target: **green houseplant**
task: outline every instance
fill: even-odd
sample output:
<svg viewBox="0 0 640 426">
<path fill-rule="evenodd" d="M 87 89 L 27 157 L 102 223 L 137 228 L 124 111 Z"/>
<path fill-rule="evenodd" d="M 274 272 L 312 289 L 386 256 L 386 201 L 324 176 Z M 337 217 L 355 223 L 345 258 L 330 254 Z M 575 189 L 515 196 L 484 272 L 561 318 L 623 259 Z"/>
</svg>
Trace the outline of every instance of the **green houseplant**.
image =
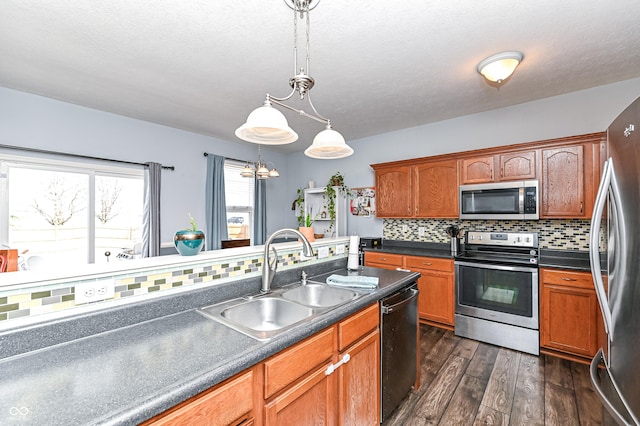
<svg viewBox="0 0 640 426">
<path fill-rule="evenodd" d="M 189 214 L 190 227 L 176 232 L 174 236 L 174 244 L 179 254 L 185 256 L 190 256 L 198 254 L 201 250 L 204 244 L 205 236 L 203 231 L 198 228 L 194 218 Z"/>
<path fill-rule="evenodd" d="M 338 193 L 344 196 L 348 196 L 350 193 L 350 189 L 345 185 L 344 176 L 339 171 L 330 177 L 325 187 L 325 191 L 323 196 L 325 200 L 328 214 L 329 214 L 330 224 L 328 230 L 330 233 L 335 226 L 336 214 L 335 208 L 336 196 Z"/>
</svg>

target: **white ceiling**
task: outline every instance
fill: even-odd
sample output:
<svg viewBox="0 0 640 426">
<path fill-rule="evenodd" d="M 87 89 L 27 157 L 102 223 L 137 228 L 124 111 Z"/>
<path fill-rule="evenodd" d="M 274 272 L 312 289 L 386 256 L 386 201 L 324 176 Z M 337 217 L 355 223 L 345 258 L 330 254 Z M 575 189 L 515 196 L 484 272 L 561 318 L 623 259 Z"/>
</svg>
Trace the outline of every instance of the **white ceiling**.
<svg viewBox="0 0 640 426">
<path fill-rule="evenodd" d="M 333 127 L 350 140 L 561 94 L 640 76 L 640 15 L 638 0 L 542 0 L 530 1 L 484 0 L 431 1 L 421 0 L 322 0 L 311 13 L 311 73 L 317 82 L 311 93 L 318 111 L 332 120 Z M 1 0 L 0 5 L 0 86 L 11 88 L 237 142 L 233 131 L 244 122 L 249 112 L 262 104 L 266 93 L 282 97 L 289 93 L 288 79 L 293 75 L 293 14 L 282 0 L 223 1 L 219 0 L 57 0 Z M 476 64 L 487 56 L 506 50 L 521 50 L 526 57 L 513 76 L 499 91 L 486 83 L 476 71 Z M 287 113 L 290 126 L 300 134 L 299 141 L 282 147 L 283 152 L 303 151 L 323 126 L 317 122 Z"/>
</svg>

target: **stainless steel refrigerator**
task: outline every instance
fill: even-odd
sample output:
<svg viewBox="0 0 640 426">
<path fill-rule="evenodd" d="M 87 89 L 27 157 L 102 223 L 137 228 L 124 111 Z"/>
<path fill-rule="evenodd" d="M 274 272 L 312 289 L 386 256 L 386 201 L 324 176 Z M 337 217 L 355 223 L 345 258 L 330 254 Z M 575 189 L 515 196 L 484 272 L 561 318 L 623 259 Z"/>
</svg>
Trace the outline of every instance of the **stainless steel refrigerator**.
<svg viewBox="0 0 640 426">
<path fill-rule="evenodd" d="M 607 155 L 591 221 L 590 242 L 590 252 L 591 268 L 608 338 L 605 346 L 598 351 L 591 364 L 591 380 L 604 406 L 616 422 L 623 425 L 640 425 L 640 196 L 640 97 L 616 118 L 607 131 Z"/>
</svg>

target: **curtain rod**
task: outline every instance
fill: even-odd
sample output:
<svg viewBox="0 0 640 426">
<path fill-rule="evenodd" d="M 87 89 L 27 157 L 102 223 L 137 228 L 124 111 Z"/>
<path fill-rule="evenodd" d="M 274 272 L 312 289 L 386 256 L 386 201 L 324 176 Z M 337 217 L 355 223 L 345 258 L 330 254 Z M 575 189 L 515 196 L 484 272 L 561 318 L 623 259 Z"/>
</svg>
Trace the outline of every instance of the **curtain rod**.
<svg viewBox="0 0 640 426">
<path fill-rule="evenodd" d="M 244 163 L 248 163 L 248 161 L 234 158 L 228 157 L 225 156 L 224 158 L 228 160 L 230 160 Z M 204 152 L 204 157 L 207 157 L 209 154 L 210 153 Z"/>
<path fill-rule="evenodd" d="M 71 157 L 95 160 L 113 162 L 148 167 L 147 164 L 143 163 L 134 162 L 119 160 L 97 157 L 78 154 L 74 154 L 33 148 L 21 147 L 17 146 L 5 145 L 0 144 L 0 148 L 4 148 L 17 150 L 38 153 L 46 154 L 61 155 Z M 175 170 L 175 166 L 167 166 L 161 165 L 162 169 Z"/>
</svg>

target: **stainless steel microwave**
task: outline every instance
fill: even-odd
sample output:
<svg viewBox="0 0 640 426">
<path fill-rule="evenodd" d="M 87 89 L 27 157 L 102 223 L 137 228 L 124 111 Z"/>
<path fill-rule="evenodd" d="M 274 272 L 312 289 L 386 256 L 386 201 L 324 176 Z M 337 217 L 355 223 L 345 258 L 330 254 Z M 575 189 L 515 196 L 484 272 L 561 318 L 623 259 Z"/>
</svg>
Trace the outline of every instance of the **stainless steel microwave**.
<svg viewBox="0 0 640 426">
<path fill-rule="evenodd" d="M 484 219 L 535 220 L 539 219 L 539 185 L 537 179 L 527 181 L 519 181 L 466 185 L 459 186 L 460 219 Z"/>
</svg>

